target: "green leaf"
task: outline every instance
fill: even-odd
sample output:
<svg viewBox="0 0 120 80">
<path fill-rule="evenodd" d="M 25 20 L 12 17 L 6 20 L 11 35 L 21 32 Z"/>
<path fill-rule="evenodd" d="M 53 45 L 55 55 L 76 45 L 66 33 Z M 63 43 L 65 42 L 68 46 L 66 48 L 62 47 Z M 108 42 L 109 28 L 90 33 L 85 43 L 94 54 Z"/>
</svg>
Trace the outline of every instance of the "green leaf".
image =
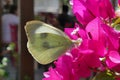
<svg viewBox="0 0 120 80">
<path fill-rule="evenodd" d="M 15 43 L 12 42 L 8 45 L 7 50 L 9 50 L 13 51 L 15 48 Z"/>
<path fill-rule="evenodd" d="M 115 80 L 114 76 L 113 75 L 108 75 L 108 73 L 106 71 L 98 73 L 92 80 Z M 109 74 L 110 74 L 110 73 Z"/>
<path fill-rule="evenodd" d="M 112 25 L 114 26 L 120 23 L 120 17 L 119 19 L 118 17 Z"/>
<path fill-rule="evenodd" d="M 115 29 L 120 31 L 120 24 L 117 24 L 115 27 Z"/>
<path fill-rule="evenodd" d="M 2 78 L 5 74 L 6 73 L 5 70 L 1 69 L 0 70 L 0 76 L 2 76 Z"/>
</svg>

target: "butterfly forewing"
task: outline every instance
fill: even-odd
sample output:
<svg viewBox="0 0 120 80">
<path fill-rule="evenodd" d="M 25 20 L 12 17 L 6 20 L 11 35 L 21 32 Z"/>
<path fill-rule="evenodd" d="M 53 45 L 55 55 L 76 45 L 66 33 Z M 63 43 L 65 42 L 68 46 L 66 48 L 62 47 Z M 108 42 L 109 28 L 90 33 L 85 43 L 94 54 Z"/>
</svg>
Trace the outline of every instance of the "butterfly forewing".
<svg viewBox="0 0 120 80">
<path fill-rule="evenodd" d="M 28 39 L 28 44 L 27 42 L 28 49 L 32 55 L 39 63 L 43 64 L 47 64 L 55 60 L 61 55 L 68 49 L 73 45 L 72 41 L 61 31 L 44 23 L 42 23 L 38 21 L 31 21 L 33 22 L 29 22 L 26 26 L 26 31 Z"/>
</svg>

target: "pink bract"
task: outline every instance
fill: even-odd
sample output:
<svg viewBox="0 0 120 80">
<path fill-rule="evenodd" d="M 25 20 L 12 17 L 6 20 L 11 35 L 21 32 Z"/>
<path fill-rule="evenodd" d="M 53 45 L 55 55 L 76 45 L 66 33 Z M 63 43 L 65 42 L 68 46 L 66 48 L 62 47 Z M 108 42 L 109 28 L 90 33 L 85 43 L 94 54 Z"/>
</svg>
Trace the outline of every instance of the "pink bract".
<svg viewBox="0 0 120 80">
<path fill-rule="evenodd" d="M 118 3 L 120 7 L 120 0 L 118 0 Z"/>
<path fill-rule="evenodd" d="M 77 19 L 81 24 L 86 25 L 88 22 L 97 17 L 100 17 L 104 19 L 105 21 L 106 19 L 109 20 L 115 16 L 114 10 L 110 1 L 108 0 L 73 0 L 72 3 L 73 1 L 73 5 L 72 9 L 73 7 L 73 12 Z"/>
</svg>

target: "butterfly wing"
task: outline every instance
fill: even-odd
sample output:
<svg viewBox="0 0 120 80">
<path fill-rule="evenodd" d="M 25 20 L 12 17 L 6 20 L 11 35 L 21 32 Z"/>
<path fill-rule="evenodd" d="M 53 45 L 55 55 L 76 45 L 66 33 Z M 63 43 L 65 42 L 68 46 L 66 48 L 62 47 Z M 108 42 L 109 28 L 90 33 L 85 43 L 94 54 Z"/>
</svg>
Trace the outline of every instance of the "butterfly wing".
<svg viewBox="0 0 120 80">
<path fill-rule="evenodd" d="M 28 49 L 33 57 L 40 63 L 42 64 L 46 64 L 50 63 L 55 60 L 64 53 L 65 53 L 66 50 L 70 48 L 73 44 L 71 40 L 61 31 L 60 30 L 53 27 L 40 21 L 31 21 L 27 23 L 25 27 L 26 33 L 28 38 L 28 42 L 27 45 Z"/>
</svg>

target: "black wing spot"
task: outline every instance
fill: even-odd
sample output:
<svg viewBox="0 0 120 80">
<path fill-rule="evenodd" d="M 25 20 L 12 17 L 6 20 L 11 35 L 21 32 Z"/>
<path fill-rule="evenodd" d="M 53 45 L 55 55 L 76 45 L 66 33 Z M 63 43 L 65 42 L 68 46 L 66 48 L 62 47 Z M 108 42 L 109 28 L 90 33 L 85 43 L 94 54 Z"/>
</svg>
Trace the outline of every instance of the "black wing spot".
<svg viewBox="0 0 120 80">
<path fill-rule="evenodd" d="M 43 42 L 42 46 L 45 48 L 50 48 L 50 46 L 48 42 Z"/>
<path fill-rule="evenodd" d="M 45 48 L 49 49 L 50 48 L 54 48 L 59 46 L 55 46 L 54 44 L 54 46 L 49 44 L 49 42 L 45 42 L 47 41 L 43 42 L 42 47 Z"/>
<path fill-rule="evenodd" d="M 40 36 L 41 39 L 46 38 L 48 35 L 48 33 L 41 33 Z"/>
</svg>

